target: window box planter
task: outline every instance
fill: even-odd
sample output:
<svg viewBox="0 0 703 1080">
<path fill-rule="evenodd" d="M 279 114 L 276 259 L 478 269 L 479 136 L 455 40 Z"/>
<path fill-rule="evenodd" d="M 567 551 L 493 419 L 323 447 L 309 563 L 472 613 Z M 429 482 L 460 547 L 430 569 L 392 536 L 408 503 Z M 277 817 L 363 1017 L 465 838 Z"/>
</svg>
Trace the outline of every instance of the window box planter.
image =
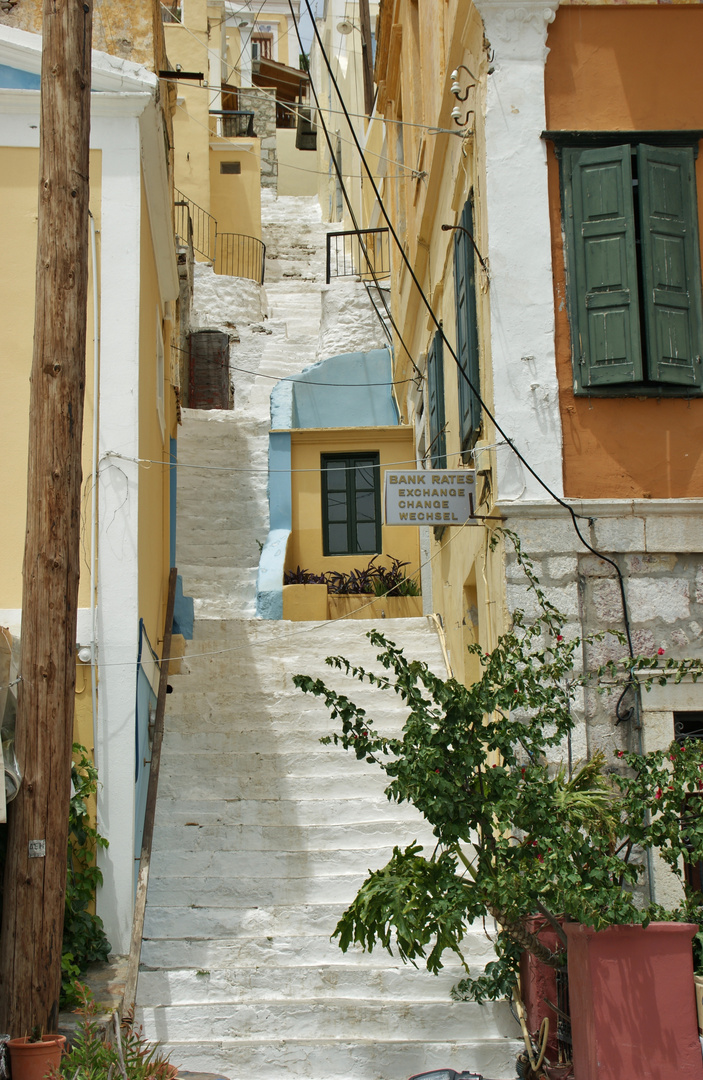
<svg viewBox="0 0 703 1080">
<path fill-rule="evenodd" d="M 327 584 L 292 584 L 283 586 L 283 619 L 294 621 L 323 621 L 328 618 L 327 609 Z"/>
<path fill-rule="evenodd" d="M 698 1037 L 694 998 L 690 991 L 693 982 L 692 939 L 698 928 L 695 924 L 661 922 L 646 926 L 614 925 L 600 931 L 573 922 L 563 925 L 569 941 L 567 951 L 575 1078 L 579 1080 L 622 1080 L 626 1077 L 641 1080 L 656 1080 L 675 1075 L 677 1080 L 703 1080 L 703 1065 Z"/>
<path fill-rule="evenodd" d="M 329 594 L 328 599 L 328 618 L 333 620 L 344 617 L 358 619 L 374 619 L 374 620 L 418 617 L 422 615 L 422 596 L 386 596 L 376 597 L 371 594 Z"/>
</svg>

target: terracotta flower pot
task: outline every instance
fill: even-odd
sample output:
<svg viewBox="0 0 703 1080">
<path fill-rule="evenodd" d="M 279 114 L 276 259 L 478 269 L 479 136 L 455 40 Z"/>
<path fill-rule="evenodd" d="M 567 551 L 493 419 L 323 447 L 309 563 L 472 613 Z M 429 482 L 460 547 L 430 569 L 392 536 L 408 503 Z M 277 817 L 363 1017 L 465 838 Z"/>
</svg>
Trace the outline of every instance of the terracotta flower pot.
<svg viewBox="0 0 703 1080">
<path fill-rule="evenodd" d="M 652 923 L 645 928 L 630 925 L 612 926 L 598 932 L 577 923 L 566 923 L 570 1007 L 572 1028 L 574 1073 L 577 1080 L 657 1080 L 676 1076 L 676 1080 L 703 1080 L 703 1066 L 698 1036 L 695 1000 L 691 990 L 693 982 L 692 939 L 698 928 L 695 924 L 671 923 Z"/>
<path fill-rule="evenodd" d="M 12 1080 L 43 1080 L 50 1072 L 58 1070 L 61 1058 L 62 1051 L 66 1041 L 65 1036 L 57 1034 L 47 1034 L 38 1042 L 30 1042 L 27 1037 L 16 1038 L 8 1041 L 7 1045 L 10 1053 L 11 1073 Z"/>
</svg>

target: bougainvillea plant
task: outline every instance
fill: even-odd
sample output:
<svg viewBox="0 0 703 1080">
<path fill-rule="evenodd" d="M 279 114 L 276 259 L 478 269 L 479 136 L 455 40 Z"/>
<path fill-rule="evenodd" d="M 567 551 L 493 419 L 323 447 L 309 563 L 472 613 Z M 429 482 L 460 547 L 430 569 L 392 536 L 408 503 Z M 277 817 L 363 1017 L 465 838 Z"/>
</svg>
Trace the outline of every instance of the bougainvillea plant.
<svg viewBox="0 0 703 1080">
<path fill-rule="evenodd" d="M 683 889 L 681 905 L 673 912 L 646 901 L 637 886 L 644 874 L 644 852 L 658 851 L 676 876 L 683 878 L 682 864 L 703 860 L 703 816 L 698 809 L 698 793 L 703 791 L 703 740 L 674 743 L 667 749 L 641 754 L 620 751 L 611 764 L 600 751 L 570 771 L 557 763 L 575 724 L 571 709 L 578 689 L 587 683 L 617 694 L 638 671 L 640 684 L 699 677 L 703 668 L 699 660 L 674 661 L 642 656 L 606 665 L 591 674 L 580 671 L 581 639 L 565 634 L 565 617 L 548 601 L 516 539 L 508 533 L 538 604 L 538 616 L 530 622 L 517 610 L 510 629 L 489 654 L 470 646 L 480 659 L 482 674 L 470 687 L 435 675 L 423 661 L 411 660 L 379 631 L 368 633 L 385 673 L 376 674 L 337 656 L 326 663 L 380 690 L 397 694 L 409 712 L 399 737 L 382 736 L 365 710 L 318 679 L 296 674 L 293 681 L 302 691 L 322 697 L 338 727 L 321 742 L 333 742 L 384 771 L 388 800 L 411 802 L 431 825 L 437 845 L 430 852 L 417 843 L 395 848 L 388 865 L 370 874 L 333 932 L 344 952 L 354 943 L 370 951 L 378 944 L 412 962 L 423 960 L 430 971 L 438 972 L 446 949 L 458 955 L 467 973 L 455 992 L 478 1001 L 503 997 L 512 987 L 520 953 L 527 948 L 554 966 L 564 962 L 526 929 L 526 917 L 536 913 L 579 921 L 594 927 L 692 917 L 696 899 Z M 472 921 L 491 916 L 500 925 L 495 940 L 496 960 L 475 976 L 468 970 L 461 943 Z"/>
</svg>

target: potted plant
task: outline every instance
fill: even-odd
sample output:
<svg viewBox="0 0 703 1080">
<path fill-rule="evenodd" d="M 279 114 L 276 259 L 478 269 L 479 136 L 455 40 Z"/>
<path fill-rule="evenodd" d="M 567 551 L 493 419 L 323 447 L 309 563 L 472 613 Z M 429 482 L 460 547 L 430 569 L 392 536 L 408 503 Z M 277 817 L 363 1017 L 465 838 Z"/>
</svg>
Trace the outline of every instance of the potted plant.
<svg viewBox="0 0 703 1080">
<path fill-rule="evenodd" d="M 63 1049 L 66 1042 L 65 1036 L 57 1034 L 42 1034 L 38 1028 L 33 1028 L 30 1035 L 7 1040 L 10 1057 L 12 1080 L 42 1080 L 49 1074 L 58 1071 Z"/>
<path fill-rule="evenodd" d="M 703 1077 L 693 1012 L 691 941 L 697 927 L 689 922 L 697 909 L 688 893 L 674 912 L 649 903 L 642 891 L 642 852 L 657 851 L 680 878 L 682 863 L 703 859 L 703 820 L 688 821 L 682 832 L 681 811 L 687 795 L 703 787 L 703 740 L 644 755 L 620 751 L 612 763 L 600 752 L 571 770 L 558 762 L 574 725 L 571 707 L 579 687 L 594 679 L 602 692 L 622 692 L 621 679 L 632 681 L 635 668 L 645 669 L 645 682 L 701 674 L 700 661 L 671 662 L 644 656 L 586 674 L 579 670 L 581 640 L 564 634 L 565 617 L 548 601 L 515 538 L 517 555 L 538 602 L 538 616 L 529 623 L 519 611 L 491 654 L 469 646 L 480 658 L 483 674 L 471 687 L 437 677 L 422 661 L 410 660 L 378 631 L 368 633 L 385 672 L 381 675 L 353 666 L 342 656 L 326 661 L 383 691 L 398 693 L 410 711 L 399 738 L 386 738 L 374 728 L 373 720 L 349 698 L 304 674 L 293 678 L 299 689 L 322 697 L 338 725 L 330 740 L 381 768 L 388 778 L 388 799 L 413 802 L 433 828 L 438 845 L 429 857 L 417 843 L 395 851 L 386 867 L 369 875 L 333 932 L 344 951 L 351 945 L 395 947 L 405 961 L 423 960 L 430 971 L 439 971 L 445 949 L 458 954 L 467 973 L 455 989 L 455 996 L 480 1002 L 512 994 L 521 954 L 526 950 L 555 968 L 564 964 L 564 951 L 549 949 L 530 926 L 529 919 L 539 913 L 556 927 L 563 918 L 572 988 L 572 1014 L 589 1009 L 587 980 L 572 972 L 573 963 L 602 930 L 615 939 L 618 929 L 654 939 L 653 921 L 675 923 L 670 935 L 687 976 L 688 1008 L 677 994 L 674 1015 L 659 994 L 661 1013 L 657 1027 L 642 1031 L 622 1001 L 611 1022 L 632 1056 L 618 1054 L 615 1073 L 602 1060 L 597 1074 L 580 1058 L 582 1030 L 575 1033 L 575 1070 L 578 1080 L 616 1076 L 665 1076 L 649 1068 L 654 1057 L 676 1046 L 676 1076 Z M 500 927 L 495 940 L 496 959 L 477 975 L 467 970 L 461 942 L 472 921 L 492 915 Z M 640 1034 L 623 1036 L 629 1024 Z M 585 939 L 578 927 L 590 928 Z"/>
</svg>

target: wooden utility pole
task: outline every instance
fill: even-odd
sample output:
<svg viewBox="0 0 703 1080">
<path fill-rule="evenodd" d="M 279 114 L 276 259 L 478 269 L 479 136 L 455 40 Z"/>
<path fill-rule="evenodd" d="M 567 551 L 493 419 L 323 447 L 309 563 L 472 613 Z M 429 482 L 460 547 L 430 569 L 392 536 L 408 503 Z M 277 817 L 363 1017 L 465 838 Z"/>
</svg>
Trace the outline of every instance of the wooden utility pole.
<svg viewBox="0 0 703 1080">
<path fill-rule="evenodd" d="M 38 229 L 34 339 L 30 399 L 27 510 L 22 616 L 21 663 L 16 739 L 23 784 L 9 811 L 2 933 L 0 939 L 0 1031 L 21 1037 L 37 1024 L 46 1032 L 56 1030 L 60 985 L 74 704 L 76 624 L 79 568 L 81 463 L 85 362 L 88 264 L 89 152 L 92 0 L 43 0 Z"/>
</svg>

